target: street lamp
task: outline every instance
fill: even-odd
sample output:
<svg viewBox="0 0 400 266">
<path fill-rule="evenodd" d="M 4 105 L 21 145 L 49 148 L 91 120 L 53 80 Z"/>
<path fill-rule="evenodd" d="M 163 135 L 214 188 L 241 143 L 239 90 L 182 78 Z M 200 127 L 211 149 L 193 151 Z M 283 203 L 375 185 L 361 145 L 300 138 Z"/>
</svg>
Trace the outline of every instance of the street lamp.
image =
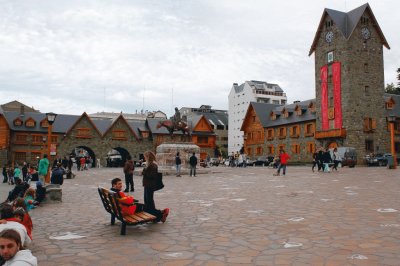
<svg viewBox="0 0 400 266">
<path fill-rule="evenodd" d="M 397 162 L 395 149 L 394 132 L 394 125 L 396 121 L 396 117 L 393 115 L 389 115 L 388 117 L 388 121 L 390 126 L 391 144 L 391 151 L 393 159 L 393 169 L 396 169 L 397 167 Z"/>
<path fill-rule="evenodd" d="M 51 161 L 50 159 L 51 143 L 52 139 L 51 137 L 52 129 L 52 125 L 54 122 L 56 118 L 57 114 L 50 112 L 51 113 L 46 113 L 46 117 L 48 122 L 48 134 L 47 139 L 48 145 L 47 149 L 48 155 L 49 160 Z M 50 172 L 49 170 L 46 176 L 45 182 L 48 183 L 50 182 Z"/>
</svg>

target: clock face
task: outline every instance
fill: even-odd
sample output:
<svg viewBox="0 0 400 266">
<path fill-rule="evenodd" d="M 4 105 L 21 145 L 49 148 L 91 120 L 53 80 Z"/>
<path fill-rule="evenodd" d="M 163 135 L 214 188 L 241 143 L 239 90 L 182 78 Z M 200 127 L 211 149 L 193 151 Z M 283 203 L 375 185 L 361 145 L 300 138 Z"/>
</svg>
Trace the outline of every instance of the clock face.
<svg viewBox="0 0 400 266">
<path fill-rule="evenodd" d="M 370 34 L 371 36 L 369 29 L 364 27 L 364 28 L 361 29 L 361 33 L 364 40 L 365 38 L 365 40 L 370 38 Z"/>
<path fill-rule="evenodd" d="M 330 31 L 326 33 L 325 38 L 326 42 L 331 43 L 333 40 L 334 35 L 332 31 Z"/>
</svg>

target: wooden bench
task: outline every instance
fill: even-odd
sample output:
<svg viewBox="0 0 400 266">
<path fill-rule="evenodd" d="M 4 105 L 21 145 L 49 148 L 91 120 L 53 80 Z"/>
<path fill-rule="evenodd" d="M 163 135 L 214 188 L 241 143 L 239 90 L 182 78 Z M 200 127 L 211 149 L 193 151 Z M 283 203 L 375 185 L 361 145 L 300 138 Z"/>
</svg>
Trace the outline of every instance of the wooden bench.
<svg viewBox="0 0 400 266">
<path fill-rule="evenodd" d="M 126 225 L 136 225 L 154 221 L 158 218 L 153 215 L 146 212 L 139 212 L 132 215 L 122 216 L 121 209 L 118 203 L 117 193 L 101 187 L 99 187 L 98 192 L 102 201 L 105 210 L 111 214 L 111 225 L 115 225 L 115 219 L 121 220 L 121 235 L 126 235 Z"/>
</svg>

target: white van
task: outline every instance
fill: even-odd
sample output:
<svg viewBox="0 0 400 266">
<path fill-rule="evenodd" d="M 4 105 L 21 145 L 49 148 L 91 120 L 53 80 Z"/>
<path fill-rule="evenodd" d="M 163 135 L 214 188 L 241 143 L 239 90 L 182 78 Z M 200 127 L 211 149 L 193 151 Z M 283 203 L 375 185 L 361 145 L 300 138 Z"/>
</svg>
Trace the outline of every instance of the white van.
<svg viewBox="0 0 400 266">
<path fill-rule="evenodd" d="M 355 167 L 355 166 L 357 163 L 357 156 L 356 149 L 352 147 L 338 147 L 337 149 L 339 154 L 342 159 L 342 166 L 348 166 L 351 168 Z"/>
</svg>

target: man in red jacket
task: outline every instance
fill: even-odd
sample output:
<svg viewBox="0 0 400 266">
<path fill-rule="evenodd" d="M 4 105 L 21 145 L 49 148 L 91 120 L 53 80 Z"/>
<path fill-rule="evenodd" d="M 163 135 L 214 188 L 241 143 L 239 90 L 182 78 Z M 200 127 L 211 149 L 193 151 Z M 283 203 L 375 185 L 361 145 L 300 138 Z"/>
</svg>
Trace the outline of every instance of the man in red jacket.
<svg viewBox="0 0 400 266">
<path fill-rule="evenodd" d="M 284 176 L 286 172 L 286 168 L 289 158 L 290 160 L 290 156 L 283 150 L 280 150 L 280 154 L 279 156 L 280 160 L 280 164 L 277 170 L 277 173 L 273 175 L 279 176 L 280 174 L 280 170 L 283 169 L 283 174 Z"/>
<path fill-rule="evenodd" d="M 138 206 L 140 210 L 137 211 L 142 211 L 144 207 L 140 204 L 135 204 L 134 198 L 132 196 L 128 195 L 121 191 L 122 189 L 122 182 L 120 178 L 115 178 L 111 181 L 112 187 L 110 190 L 116 192 L 118 195 L 118 200 L 121 210 L 121 212 L 123 216 L 127 215 L 131 215 L 135 213 L 137 209 Z"/>
</svg>

